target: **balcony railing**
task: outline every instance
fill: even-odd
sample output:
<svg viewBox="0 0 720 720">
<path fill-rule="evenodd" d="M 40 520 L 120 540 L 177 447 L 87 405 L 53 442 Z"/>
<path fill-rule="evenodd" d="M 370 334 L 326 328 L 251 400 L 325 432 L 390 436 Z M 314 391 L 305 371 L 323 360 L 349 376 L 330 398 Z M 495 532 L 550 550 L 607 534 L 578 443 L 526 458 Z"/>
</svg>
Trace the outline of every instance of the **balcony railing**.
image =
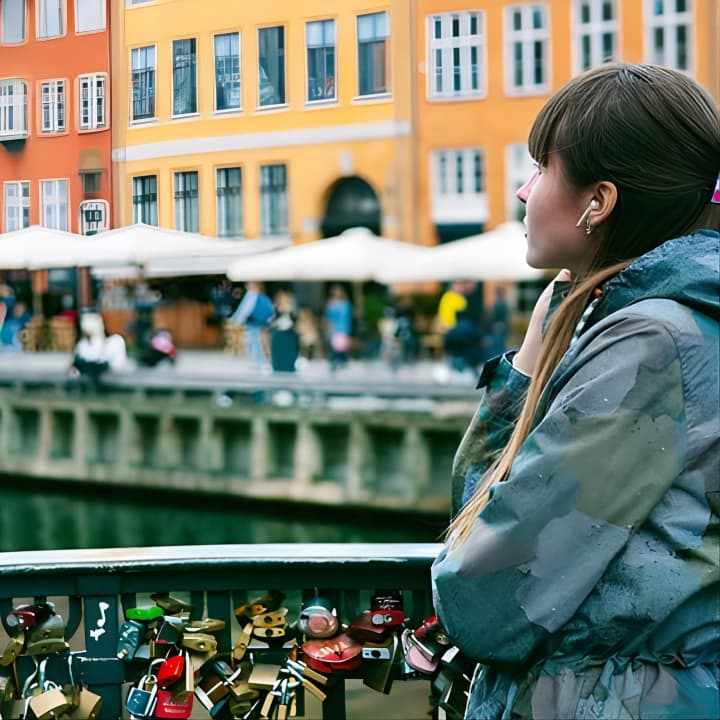
<svg viewBox="0 0 720 720">
<path fill-rule="evenodd" d="M 334 604 L 341 622 L 347 622 L 369 606 L 370 597 L 379 589 L 401 590 L 408 624 L 416 628 L 432 611 L 429 568 L 440 547 L 432 544 L 279 544 L 275 545 L 217 545 L 0 553 L 0 612 L 6 632 L 5 616 L 20 603 L 52 601 L 65 621 L 65 639 L 82 658 L 82 682 L 104 698 L 100 718 L 113 719 L 122 717 L 130 664 L 116 658 L 120 627 L 126 609 L 151 604 L 150 593 L 167 592 L 192 604 L 192 619 L 210 617 L 225 620 L 225 628 L 215 633 L 219 653 L 230 652 L 241 630 L 232 610 L 271 589 L 281 590 L 287 597 L 283 604 L 288 606 L 288 622 L 292 624 L 303 600 L 320 593 Z M 328 685 L 328 696 L 321 706 L 324 719 L 342 720 L 346 717 L 344 677 L 337 676 Z"/>
</svg>

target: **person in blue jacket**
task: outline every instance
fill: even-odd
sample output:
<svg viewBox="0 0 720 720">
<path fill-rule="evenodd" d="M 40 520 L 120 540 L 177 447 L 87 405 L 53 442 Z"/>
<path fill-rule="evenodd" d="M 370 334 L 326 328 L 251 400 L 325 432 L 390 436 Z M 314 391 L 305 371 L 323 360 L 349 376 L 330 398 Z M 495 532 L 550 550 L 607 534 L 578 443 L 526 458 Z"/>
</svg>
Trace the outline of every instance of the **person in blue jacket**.
<svg viewBox="0 0 720 720">
<path fill-rule="evenodd" d="M 689 720 L 720 717 L 720 422 L 719 417 L 720 375 L 720 123 L 712 97 L 686 74 L 659 66 L 611 63 L 572 78 L 542 109 L 529 134 L 529 148 L 538 168 L 517 194 L 526 205 L 527 261 L 536 268 L 563 268 L 538 301 L 521 348 L 487 362 L 480 377 L 481 402 L 456 454 L 452 479 L 453 516 L 445 543 L 431 570 L 436 613 L 450 638 L 475 667 L 463 716 L 472 720 L 584 718 Z"/>
</svg>

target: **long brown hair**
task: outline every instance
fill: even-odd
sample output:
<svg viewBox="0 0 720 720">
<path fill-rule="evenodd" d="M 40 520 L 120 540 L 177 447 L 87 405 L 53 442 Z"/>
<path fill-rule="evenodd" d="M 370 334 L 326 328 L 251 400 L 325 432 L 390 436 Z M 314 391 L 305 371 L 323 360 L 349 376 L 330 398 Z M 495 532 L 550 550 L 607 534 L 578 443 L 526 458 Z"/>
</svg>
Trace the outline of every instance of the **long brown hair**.
<svg viewBox="0 0 720 720">
<path fill-rule="evenodd" d="M 709 203 L 720 166 L 720 122 L 716 105 L 709 94 L 684 74 L 661 66 L 612 63 L 595 68 L 572 79 L 551 98 L 538 115 L 529 135 L 530 155 L 544 165 L 551 154 L 556 152 L 569 184 L 579 189 L 600 181 L 611 181 L 617 188 L 617 204 L 603 227 L 597 229 L 603 233 L 596 255 L 584 276 L 574 278 L 573 288 L 550 321 L 523 408 L 508 443 L 478 483 L 473 496 L 451 522 L 447 538 L 452 546 L 466 541 L 478 515 L 487 502 L 491 486 L 507 478 L 519 450 L 533 428 L 539 403 L 552 375 L 569 346 L 577 324 L 595 289 L 638 257 L 670 239 L 703 226 L 720 231 L 720 207 Z"/>
</svg>

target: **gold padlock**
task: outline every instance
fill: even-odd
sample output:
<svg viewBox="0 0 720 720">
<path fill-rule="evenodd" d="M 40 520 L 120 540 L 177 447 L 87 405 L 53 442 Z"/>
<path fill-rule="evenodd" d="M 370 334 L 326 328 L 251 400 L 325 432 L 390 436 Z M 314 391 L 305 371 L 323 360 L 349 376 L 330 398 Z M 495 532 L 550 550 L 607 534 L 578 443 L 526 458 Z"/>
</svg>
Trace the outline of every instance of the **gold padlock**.
<svg viewBox="0 0 720 720">
<path fill-rule="evenodd" d="M 67 716 L 72 720 L 95 720 L 98 716 L 101 710 L 103 700 L 102 696 L 91 691 L 87 687 L 82 687 L 79 695 L 77 707 Z"/>
<path fill-rule="evenodd" d="M 63 692 L 59 687 L 53 687 L 29 698 L 29 706 L 37 720 L 50 720 L 57 717 L 67 711 L 71 706 Z"/>
<path fill-rule="evenodd" d="M 25 632 L 23 631 L 15 637 L 10 638 L 0 659 L 0 666 L 10 666 L 12 663 L 23 650 L 25 643 Z"/>
</svg>

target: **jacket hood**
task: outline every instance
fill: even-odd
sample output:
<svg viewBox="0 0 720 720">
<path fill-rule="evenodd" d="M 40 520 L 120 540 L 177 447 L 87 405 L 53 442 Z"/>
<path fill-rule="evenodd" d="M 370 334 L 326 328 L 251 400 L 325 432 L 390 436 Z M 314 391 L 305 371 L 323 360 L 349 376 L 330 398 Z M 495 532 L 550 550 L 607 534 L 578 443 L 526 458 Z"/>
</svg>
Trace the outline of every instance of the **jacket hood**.
<svg viewBox="0 0 720 720">
<path fill-rule="evenodd" d="M 586 328 L 614 312 L 642 300 L 653 298 L 662 298 L 674 300 L 720 322 L 720 233 L 704 228 L 691 234 L 672 239 L 640 257 L 620 273 L 605 283 L 603 296 L 588 321 Z"/>
</svg>

